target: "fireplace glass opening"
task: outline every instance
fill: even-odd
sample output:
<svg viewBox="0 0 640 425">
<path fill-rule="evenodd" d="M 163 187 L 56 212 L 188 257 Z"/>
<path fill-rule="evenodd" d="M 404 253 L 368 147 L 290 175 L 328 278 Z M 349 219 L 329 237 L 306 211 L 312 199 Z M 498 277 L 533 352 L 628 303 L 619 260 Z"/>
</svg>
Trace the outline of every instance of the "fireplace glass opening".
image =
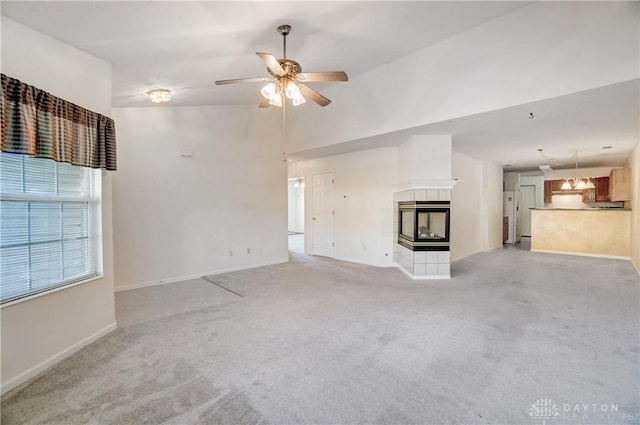
<svg viewBox="0 0 640 425">
<path fill-rule="evenodd" d="M 401 226 L 400 233 L 404 236 L 409 238 L 413 238 L 414 228 L 414 211 L 410 210 L 401 210 Z"/>
<path fill-rule="evenodd" d="M 446 201 L 417 201 L 415 202 L 402 202 L 398 203 L 399 215 L 398 243 L 414 251 L 449 251 L 449 233 L 450 203 Z"/>
<path fill-rule="evenodd" d="M 418 227 L 417 238 L 421 240 L 446 240 L 446 223 L 447 213 L 443 212 L 418 211 L 417 215 L 418 219 Z"/>
</svg>

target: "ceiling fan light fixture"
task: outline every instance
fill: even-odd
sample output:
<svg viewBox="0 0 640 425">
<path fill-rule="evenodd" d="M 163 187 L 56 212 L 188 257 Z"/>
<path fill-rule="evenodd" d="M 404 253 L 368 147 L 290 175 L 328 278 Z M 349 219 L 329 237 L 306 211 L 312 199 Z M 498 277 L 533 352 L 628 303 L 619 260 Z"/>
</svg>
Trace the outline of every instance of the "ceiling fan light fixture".
<svg viewBox="0 0 640 425">
<path fill-rule="evenodd" d="M 168 103 L 171 98 L 171 90 L 162 88 L 158 88 L 156 89 L 152 89 L 146 92 L 146 95 L 150 98 L 151 102 L 159 104 Z"/>
<path fill-rule="evenodd" d="M 300 93 L 299 95 L 293 98 L 292 101 L 293 105 L 296 106 L 300 105 L 306 102 L 306 100 Z"/>
<path fill-rule="evenodd" d="M 579 178 L 575 183 L 574 189 L 579 190 L 585 189 L 587 185 L 585 181 L 584 180 Z"/>
<path fill-rule="evenodd" d="M 261 93 L 266 99 L 270 99 L 275 95 L 277 94 L 277 88 L 275 83 L 274 82 L 270 82 L 261 89 Z"/>
<path fill-rule="evenodd" d="M 287 98 L 292 99 L 298 98 L 301 96 L 300 89 L 296 83 L 292 81 L 288 81 L 286 84 L 285 93 L 287 97 Z"/>
<path fill-rule="evenodd" d="M 282 107 L 283 103 L 282 95 L 278 93 L 276 93 L 270 97 L 269 98 L 269 104 L 273 106 Z"/>
</svg>

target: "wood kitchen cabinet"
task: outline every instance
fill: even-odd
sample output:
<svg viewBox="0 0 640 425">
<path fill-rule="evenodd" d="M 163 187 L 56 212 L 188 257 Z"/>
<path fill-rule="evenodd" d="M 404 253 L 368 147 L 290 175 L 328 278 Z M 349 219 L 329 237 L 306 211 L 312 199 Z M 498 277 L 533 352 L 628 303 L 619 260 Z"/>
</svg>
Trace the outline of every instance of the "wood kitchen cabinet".
<svg viewBox="0 0 640 425">
<path fill-rule="evenodd" d="M 584 189 L 582 192 L 582 202 L 585 203 L 591 203 L 596 202 L 596 191 L 595 187 L 590 189 Z"/>
<path fill-rule="evenodd" d="M 598 177 L 591 179 L 595 187 L 590 189 L 584 189 L 582 193 L 582 200 L 584 203 L 603 202 L 607 202 L 609 199 L 609 177 Z"/>
<path fill-rule="evenodd" d="M 544 183 L 544 203 L 551 203 L 552 201 L 552 194 L 554 181 L 550 180 L 545 180 Z"/>
<path fill-rule="evenodd" d="M 609 201 L 609 177 L 598 177 L 593 179 L 595 187 L 595 202 L 605 202 Z"/>
<path fill-rule="evenodd" d="M 621 201 L 628 201 L 631 197 L 631 175 L 629 168 L 619 168 L 615 169 L 612 169 L 609 178 L 609 198 L 612 202 Z"/>
</svg>

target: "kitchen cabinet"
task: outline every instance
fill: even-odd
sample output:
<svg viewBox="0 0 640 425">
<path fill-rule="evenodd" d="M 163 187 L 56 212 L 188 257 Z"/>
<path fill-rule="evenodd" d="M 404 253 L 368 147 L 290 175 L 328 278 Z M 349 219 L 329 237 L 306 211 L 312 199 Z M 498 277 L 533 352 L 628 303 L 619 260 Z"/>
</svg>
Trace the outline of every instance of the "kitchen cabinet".
<svg viewBox="0 0 640 425">
<path fill-rule="evenodd" d="M 629 168 L 619 168 L 615 169 L 612 169 L 609 178 L 609 198 L 611 202 L 622 201 L 628 201 L 631 197 L 631 175 Z"/>
<path fill-rule="evenodd" d="M 609 201 L 609 177 L 598 177 L 594 179 L 595 191 L 595 202 L 605 202 Z"/>
<path fill-rule="evenodd" d="M 596 191 L 595 187 L 590 189 L 584 189 L 582 192 L 582 202 L 585 203 L 591 203 L 596 202 Z"/>
<path fill-rule="evenodd" d="M 552 201 L 553 181 L 551 180 L 545 180 L 544 183 L 544 203 L 551 203 Z"/>
<path fill-rule="evenodd" d="M 584 189 L 582 193 L 582 201 L 585 203 L 601 202 L 605 202 L 609 201 L 609 177 L 599 177 L 595 178 L 591 178 L 592 183 L 593 181 L 595 187 L 590 189 Z"/>
</svg>

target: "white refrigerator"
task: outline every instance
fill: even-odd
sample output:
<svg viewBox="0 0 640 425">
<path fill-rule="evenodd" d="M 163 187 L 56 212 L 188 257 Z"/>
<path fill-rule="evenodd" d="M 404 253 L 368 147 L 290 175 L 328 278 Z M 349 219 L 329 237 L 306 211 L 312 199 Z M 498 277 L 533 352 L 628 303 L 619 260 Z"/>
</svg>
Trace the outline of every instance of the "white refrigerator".
<svg viewBox="0 0 640 425">
<path fill-rule="evenodd" d="M 506 243 L 514 244 L 520 242 L 520 223 L 518 211 L 519 209 L 519 192 L 515 191 L 503 191 L 503 213 L 504 217 L 508 218 L 508 236 Z"/>
</svg>

